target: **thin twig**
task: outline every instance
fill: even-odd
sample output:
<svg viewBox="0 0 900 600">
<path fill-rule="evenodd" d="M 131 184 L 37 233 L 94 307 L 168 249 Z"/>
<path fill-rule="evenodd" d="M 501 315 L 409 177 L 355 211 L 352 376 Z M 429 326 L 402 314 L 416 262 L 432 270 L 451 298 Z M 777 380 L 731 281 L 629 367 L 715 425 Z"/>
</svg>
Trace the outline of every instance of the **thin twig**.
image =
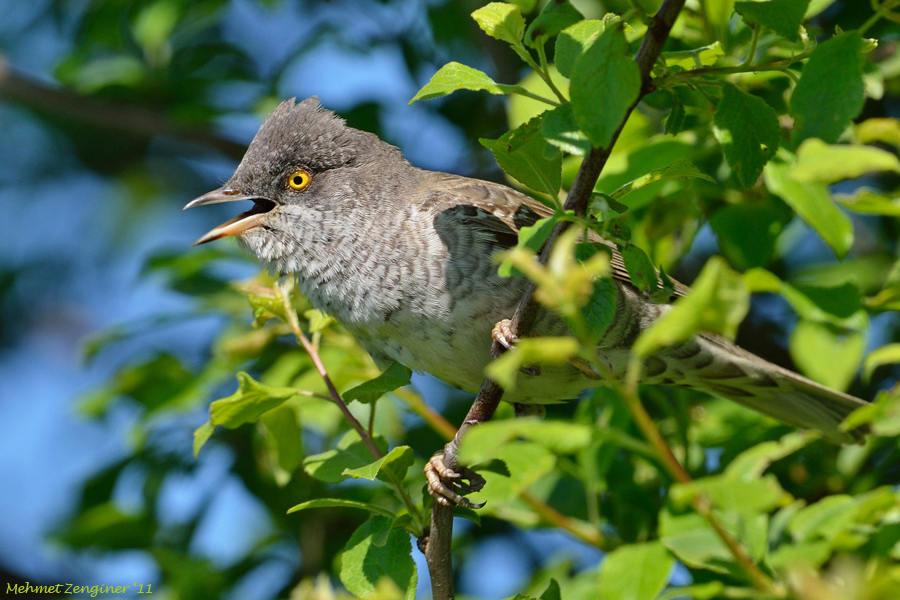
<svg viewBox="0 0 900 600">
<path fill-rule="evenodd" d="M 163 113 L 119 103 L 109 102 L 81 95 L 66 89 L 49 85 L 25 74 L 9 65 L 4 56 L 0 53 L 0 97 L 48 115 L 64 118 L 67 122 L 78 121 L 107 129 L 147 138 L 163 136 L 190 141 L 212 147 L 233 158 L 241 158 L 246 150 L 246 145 L 218 136 L 206 128 L 180 126 Z"/>
<path fill-rule="evenodd" d="M 356 431 L 375 458 L 379 459 L 384 456 L 357 418 L 351 412 L 334 385 L 316 349 L 302 330 L 300 326 L 296 311 L 291 303 L 289 291 L 283 288 L 281 284 L 276 284 L 275 289 L 282 301 L 288 323 L 292 331 L 309 355 L 317 371 L 324 381 L 329 391 L 330 398 L 339 408 L 347 420 Z"/>
<path fill-rule="evenodd" d="M 291 303 L 289 290 L 279 284 L 275 284 L 275 293 L 281 298 L 287 320 L 292 331 L 307 352 L 318 372 L 326 384 L 330 394 L 329 399 L 337 405 L 347 420 L 361 438 L 373 456 L 377 459 L 383 458 L 383 454 L 374 442 L 372 437 L 350 411 L 346 403 L 342 398 L 331 380 L 316 348 L 310 341 L 302 330 L 296 311 Z M 416 527 L 421 530 L 423 526 L 421 513 L 400 480 L 394 476 L 392 471 L 385 471 L 390 480 L 388 484 L 397 494 L 406 507 Z M 371 408 L 370 416 L 374 416 L 374 404 Z"/>
</svg>

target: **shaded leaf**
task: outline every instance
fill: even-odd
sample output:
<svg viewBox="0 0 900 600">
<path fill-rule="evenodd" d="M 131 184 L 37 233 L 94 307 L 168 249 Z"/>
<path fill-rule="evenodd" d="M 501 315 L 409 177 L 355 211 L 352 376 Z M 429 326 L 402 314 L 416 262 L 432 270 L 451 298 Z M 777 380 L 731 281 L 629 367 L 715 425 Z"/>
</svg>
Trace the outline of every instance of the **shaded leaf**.
<svg viewBox="0 0 900 600">
<path fill-rule="evenodd" d="M 613 199 L 620 200 L 628 194 L 657 182 L 667 180 L 685 181 L 696 178 L 703 179 L 715 184 L 715 179 L 700 171 L 688 159 L 679 159 L 660 169 L 656 169 L 620 187 L 610 195 Z"/>
<path fill-rule="evenodd" d="M 609 553 L 600 567 L 598 591 L 599 597 L 610 600 L 652 600 L 664 589 L 675 562 L 674 558 L 659 541 L 622 546 Z"/>
<path fill-rule="evenodd" d="M 554 157 L 548 160 L 545 151 L 547 143 L 541 133 L 542 117 L 538 116 L 512 131 L 506 133 L 496 140 L 480 139 L 481 144 L 491 150 L 499 165 L 511 176 L 532 189 L 556 197 L 561 184 L 561 171 L 562 157 L 557 151 Z"/>
<path fill-rule="evenodd" d="M 373 516 L 357 529 L 348 541 L 341 556 L 340 577 L 341 581 L 351 593 L 361 597 L 365 597 L 374 593 L 381 579 L 386 576 L 399 587 L 407 600 L 415 600 L 417 573 L 415 564 L 412 558 L 409 534 L 404 529 L 390 529 L 386 540 L 381 537 L 391 521 L 381 516 Z"/>
<path fill-rule="evenodd" d="M 377 460 L 361 467 L 344 469 L 342 474 L 356 479 L 374 480 L 375 478 L 394 483 L 402 481 L 415 458 L 413 450 L 408 446 L 399 446 L 392 449 L 388 454 Z"/>
<path fill-rule="evenodd" d="M 525 42 L 535 48 L 542 44 L 549 38 L 557 34 L 567 27 L 582 21 L 583 15 L 567 0 L 554 0 L 546 4 L 539 15 L 530 23 L 525 35 Z"/>
<path fill-rule="evenodd" d="M 354 387 L 341 394 L 346 401 L 356 400 L 368 404 L 374 402 L 387 393 L 410 384 L 412 371 L 400 363 L 393 362 L 382 374 L 375 378 Z"/>
<path fill-rule="evenodd" d="M 742 188 L 748 188 L 754 185 L 762 172 L 765 165 L 775 154 L 780 142 L 780 130 L 776 113 L 765 101 L 740 90 L 733 85 L 725 83 L 723 87 L 723 96 L 716 110 L 713 132 L 723 149 L 726 158 Z"/>
<path fill-rule="evenodd" d="M 833 37 L 815 48 L 791 97 L 789 110 L 794 118 L 794 142 L 798 144 L 809 137 L 820 138 L 828 143 L 834 143 L 862 109 L 865 96 L 862 61 L 863 40 L 857 32 L 848 32 Z"/>
<path fill-rule="evenodd" d="M 591 147 L 590 142 L 578 126 L 573 115 L 571 103 L 566 103 L 546 113 L 542 122 L 541 132 L 547 142 L 570 154 L 582 156 L 588 153 Z"/>
<path fill-rule="evenodd" d="M 759 24 L 771 29 L 782 36 L 792 41 L 800 41 L 799 30 L 809 4 L 809 0 L 772 0 L 765 2 L 755 2 L 743 1 L 735 3 L 734 10 L 749 23 Z"/>
</svg>

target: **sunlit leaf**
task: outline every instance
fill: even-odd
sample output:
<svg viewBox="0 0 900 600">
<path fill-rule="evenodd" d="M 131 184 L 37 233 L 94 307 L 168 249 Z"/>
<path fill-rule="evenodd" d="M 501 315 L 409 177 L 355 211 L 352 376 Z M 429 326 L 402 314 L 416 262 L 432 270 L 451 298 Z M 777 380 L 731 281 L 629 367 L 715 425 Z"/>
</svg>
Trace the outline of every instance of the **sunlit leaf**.
<svg viewBox="0 0 900 600">
<path fill-rule="evenodd" d="M 704 268 L 687 296 L 677 300 L 671 310 L 663 314 L 652 326 L 641 333 L 633 346 L 633 352 L 640 356 L 646 356 L 661 348 L 681 341 L 700 331 L 719 333 L 732 338 L 736 334 L 737 328 L 749 309 L 749 292 L 741 277 L 728 267 L 721 258 L 713 257 Z"/>
<path fill-rule="evenodd" d="M 410 101 L 410 105 L 416 101 L 436 98 L 444 96 L 458 90 L 480 90 L 499 95 L 504 95 L 523 90 L 518 86 L 495 83 L 491 78 L 481 71 L 456 62 L 450 62 L 442 67 L 431 79 L 426 85 L 422 87 Z"/>
<path fill-rule="evenodd" d="M 605 148 L 609 146 L 613 136 L 624 121 L 629 110 L 638 97 L 641 84 L 638 66 L 627 54 L 627 44 L 621 27 L 614 27 L 606 30 L 576 61 L 572 70 L 571 83 L 572 108 L 576 121 L 594 146 Z M 616 81 L 616 86 L 610 86 L 609 81 Z"/>
<path fill-rule="evenodd" d="M 499 2 L 492 2 L 473 12 L 471 16 L 483 31 L 492 37 L 512 45 L 521 42 L 525 29 L 525 20 L 518 5 Z"/>
<path fill-rule="evenodd" d="M 341 556 L 340 577 L 341 581 L 351 593 L 361 597 L 369 596 L 375 591 L 382 577 L 387 577 L 403 591 L 406 600 L 414 600 L 416 595 L 417 570 L 411 555 L 410 537 L 406 531 L 401 529 L 390 529 L 387 538 L 378 540 L 390 526 L 390 521 L 384 517 L 375 515 L 359 527 L 349 539 Z M 377 545 L 376 541 L 384 542 Z"/>
</svg>

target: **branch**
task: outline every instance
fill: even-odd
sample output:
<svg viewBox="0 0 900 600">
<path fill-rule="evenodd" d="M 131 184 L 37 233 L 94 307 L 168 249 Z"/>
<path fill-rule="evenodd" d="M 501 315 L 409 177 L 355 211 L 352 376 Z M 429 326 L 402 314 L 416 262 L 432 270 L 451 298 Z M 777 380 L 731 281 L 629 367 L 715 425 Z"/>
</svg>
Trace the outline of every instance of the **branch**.
<svg viewBox="0 0 900 600">
<path fill-rule="evenodd" d="M 430 539 L 426 553 L 426 557 L 431 575 L 434 600 L 453 600 L 452 558 L 449 541 L 452 534 L 452 509 L 435 502 L 433 506 Z M 652 89 L 650 74 L 674 23 L 686 0 L 665 0 L 652 21 L 640 48 L 634 59 L 641 73 L 642 88 L 638 98 L 626 114 L 631 113 L 641 98 Z M 579 217 L 585 215 L 590 196 L 602 170 L 610 155 L 610 150 L 594 147 L 586 156 L 571 187 L 563 210 L 574 210 Z M 454 439 L 458 441 L 474 422 L 470 417 L 486 414 L 492 416 L 503 394 L 502 388 L 490 379 L 485 379 L 469 414 Z M 527 288 L 511 320 L 511 331 L 520 337 L 530 332 L 536 320 L 540 305 L 533 298 L 535 287 L 532 282 Z M 569 222 L 561 221 L 555 227 L 542 251 L 540 259 L 542 264 L 546 264 L 552 244 L 569 226 Z M 613 147 L 628 117 L 621 122 L 608 147 Z M 444 455 L 449 467 L 455 466 L 455 456 Z M 497 354 L 505 350 L 495 342 L 493 349 Z M 437 539 L 441 544 L 433 543 Z"/>
<path fill-rule="evenodd" d="M 0 97 L 22 105 L 46 115 L 77 121 L 102 128 L 146 138 L 162 136 L 193 142 L 212 147 L 226 155 L 238 159 L 243 156 L 247 146 L 217 135 L 205 128 L 180 126 L 162 113 L 121 104 L 116 104 L 84 96 L 63 88 L 48 85 L 35 78 L 26 75 L 9 65 L 4 56 L 0 53 Z"/>
</svg>

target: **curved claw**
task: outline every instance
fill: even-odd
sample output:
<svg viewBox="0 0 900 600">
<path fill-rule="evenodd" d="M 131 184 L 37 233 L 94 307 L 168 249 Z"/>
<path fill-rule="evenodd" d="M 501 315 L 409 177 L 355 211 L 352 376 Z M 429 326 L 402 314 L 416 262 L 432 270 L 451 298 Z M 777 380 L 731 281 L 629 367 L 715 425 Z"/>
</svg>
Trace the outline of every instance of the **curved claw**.
<svg viewBox="0 0 900 600">
<path fill-rule="evenodd" d="M 444 460 L 444 451 L 435 454 L 425 466 L 424 471 L 428 483 L 427 487 L 428 491 L 433 497 L 435 501 L 445 506 L 459 505 L 467 508 L 476 509 L 483 507 L 485 503 L 473 503 L 459 493 L 469 493 L 478 491 L 484 487 L 485 479 L 467 467 L 457 467 L 457 471 L 448 467 Z"/>
</svg>

